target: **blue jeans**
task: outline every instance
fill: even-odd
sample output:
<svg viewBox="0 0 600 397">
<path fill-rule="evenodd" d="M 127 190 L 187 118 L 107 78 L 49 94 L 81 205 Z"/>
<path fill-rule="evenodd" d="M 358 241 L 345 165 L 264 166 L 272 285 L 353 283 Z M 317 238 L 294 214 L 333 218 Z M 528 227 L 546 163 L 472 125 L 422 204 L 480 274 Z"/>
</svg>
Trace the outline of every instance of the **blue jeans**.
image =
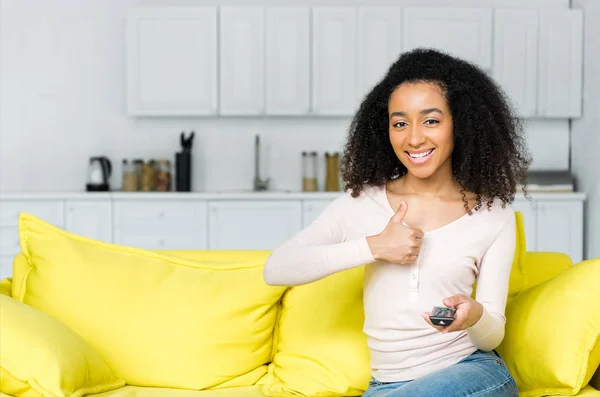
<svg viewBox="0 0 600 397">
<path fill-rule="evenodd" d="M 469 356 L 449 367 L 410 381 L 383 383 L 372 379 L 367 390 L 363 395 L 363 397 L 459 397 L 473 396 L 482 397 L 518 397 L 518 390 L 515 382 L 504 362 L 495 352 L 485 352 L 478 350 Z"/>
</svg>

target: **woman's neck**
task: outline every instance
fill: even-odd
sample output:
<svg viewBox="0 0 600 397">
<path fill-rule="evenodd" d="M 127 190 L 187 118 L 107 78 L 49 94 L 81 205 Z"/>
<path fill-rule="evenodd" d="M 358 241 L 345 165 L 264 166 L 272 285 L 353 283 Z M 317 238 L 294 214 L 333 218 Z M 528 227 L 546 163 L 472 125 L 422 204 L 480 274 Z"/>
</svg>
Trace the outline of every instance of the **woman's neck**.
<svg viewBox="0 0 600 397">
<path fill-rule="evenodd" d="M 431 177 L 424 179 L 416 177 L 409 173 L 402 177 L 390 182 L 388 185 L 389 190 L 396 193 L 420 195 L 426 197 L 444 197 L 453 196 L 460 192 L 461 188 L 459 184 L 454 180 L 450 172 L 439 172 L 443 170 L 438 170 L 438 172 L 434 173 Z"/>
</svg>

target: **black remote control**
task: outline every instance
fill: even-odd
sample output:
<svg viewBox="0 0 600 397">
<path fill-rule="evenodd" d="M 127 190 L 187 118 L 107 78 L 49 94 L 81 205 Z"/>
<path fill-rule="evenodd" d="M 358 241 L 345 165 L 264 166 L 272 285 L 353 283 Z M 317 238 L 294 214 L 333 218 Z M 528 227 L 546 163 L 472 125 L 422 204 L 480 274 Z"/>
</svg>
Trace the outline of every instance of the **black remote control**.
<svg viewBox="0 0 600 397">
<path fill-rule="evenodd" d="M 456 309 L 448 307 L 443 307 L 435 306 L 430 314 L 429 318 L 432 324 L 439 326 L 449 326 L 453 322 L 455 315 Z"/>
</svg>

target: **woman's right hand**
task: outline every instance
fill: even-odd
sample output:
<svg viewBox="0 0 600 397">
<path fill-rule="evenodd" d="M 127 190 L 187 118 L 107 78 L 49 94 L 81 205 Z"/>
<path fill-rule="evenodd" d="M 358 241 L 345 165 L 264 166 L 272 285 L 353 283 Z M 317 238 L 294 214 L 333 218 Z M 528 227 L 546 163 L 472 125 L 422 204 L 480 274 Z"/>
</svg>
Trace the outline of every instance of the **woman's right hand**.
<svg viewBox="0 0 600 397">
<path fill-rule="evenodd" d="M 408 227 L 402 223 L 408 208 L 406 202 L 402 202 L 396 212 L 392 217 L 383 231 L 377 235 L 367 237 L 367 242 L 375 259 L 400 264 L 411 264 L 415 263 L 419 254 L 423 236 L 423 232 L 421 229 Z"/>
</svg>

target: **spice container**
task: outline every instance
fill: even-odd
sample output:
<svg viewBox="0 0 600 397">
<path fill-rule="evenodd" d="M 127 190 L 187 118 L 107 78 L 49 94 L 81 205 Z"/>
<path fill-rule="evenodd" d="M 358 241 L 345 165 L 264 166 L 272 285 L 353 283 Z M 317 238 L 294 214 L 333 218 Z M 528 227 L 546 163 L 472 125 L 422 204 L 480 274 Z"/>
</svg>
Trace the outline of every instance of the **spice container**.
<svg viewBox="0 0 600 397">
<path fill-rule="evenodd" d="M 141 191 L 154 191 L 156 183 L 155 178 L 155 160 L 150 160 L 149 162 L 142 164 L 141 169 Z"/>
<path fill-rule="evenodd" d="M 156 181 L 156 191 L 166 192 L 171 190 L 171 164 L 169 160 L 157 160 L 157 165 L 155 177 Z"/>
<path fill-rule="evenodd" d="M 123 159 L 122 164 L 122 190 L 126 192 L 132 192 L 138 190 L 138 182 L 139 180 L 137 171 L 134 162 L 129 163 L 127 159 Z"/>
<path fill-rule="evenodd" d="M 317 153 L 315 152 L 307 153 L 309 152 L 302 152 L 303 170 L 303 191 L 308 192 L 313 192 L 318 190 L 317 169 Z"/>
<path fill-rule="evenodd" d="M 326 174 L 325 191 L 331 192 L 334 191 L 340 191 L 340 185 L 339 162 L 339 153 L 335 152 L 333 153 L 325 153 L 326 165 Z"/>
</svg>

